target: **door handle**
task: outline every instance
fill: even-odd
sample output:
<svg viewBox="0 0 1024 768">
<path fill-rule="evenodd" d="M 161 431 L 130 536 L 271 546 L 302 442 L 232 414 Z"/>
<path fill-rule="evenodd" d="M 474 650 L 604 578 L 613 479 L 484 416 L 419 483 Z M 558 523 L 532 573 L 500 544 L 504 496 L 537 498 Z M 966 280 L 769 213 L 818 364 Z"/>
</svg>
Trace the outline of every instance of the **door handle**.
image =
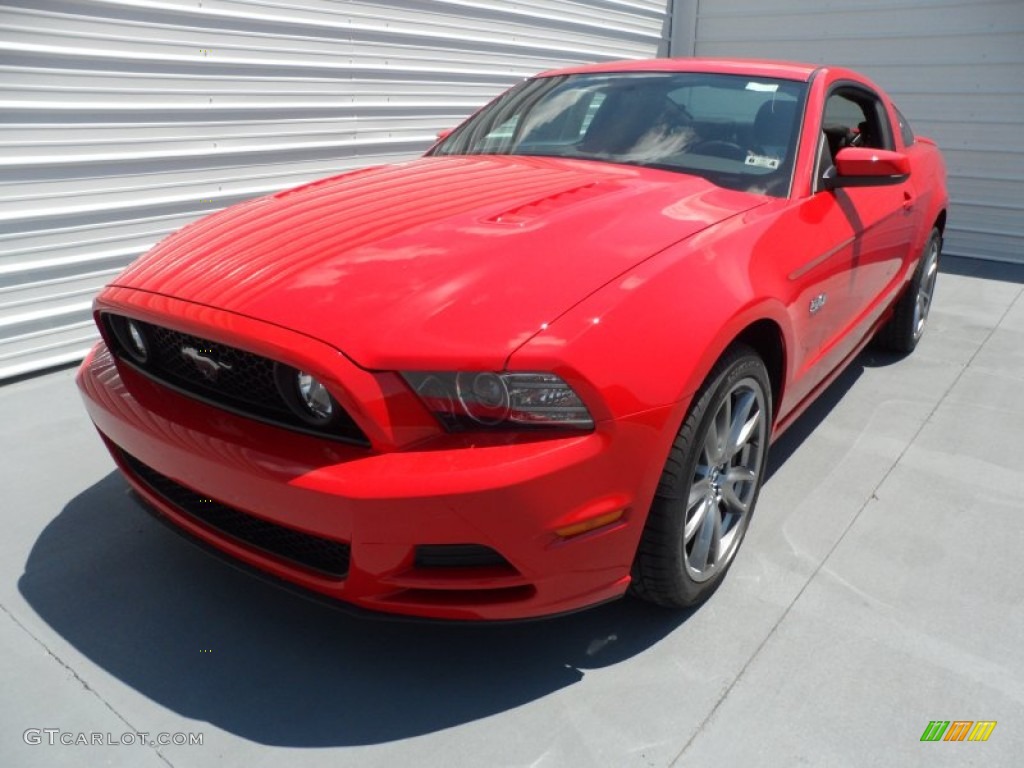
<svg viewBox="0 0 1024 768">
<path fill-rule="evenodd" d="M 903 194 L 903 209 L 906 211 L 912 211 L 914 204 L 914 197 L 910 192 L 904 191 Z"/>
</svg>

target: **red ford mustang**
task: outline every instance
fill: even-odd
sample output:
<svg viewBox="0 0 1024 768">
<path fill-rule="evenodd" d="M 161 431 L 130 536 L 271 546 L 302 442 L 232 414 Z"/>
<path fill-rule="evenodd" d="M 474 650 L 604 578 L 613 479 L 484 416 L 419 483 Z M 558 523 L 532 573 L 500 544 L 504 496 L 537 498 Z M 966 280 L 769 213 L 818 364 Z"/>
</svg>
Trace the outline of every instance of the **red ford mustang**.
<svg viewBox="0 0 1024 768">
<path fill-rule="evenodd" d="M 933 294 L 948 202 L 943 161 L 933 142 L 917 136 L 884 92 L 851 70 L 783 63 L 685 59 L 602 64 L 545 73 L 515 86 L 444 137 L 421 160 L 351 172 L 242 204 L 198 221 L 169 237 L 124 272 L 96 299 L 95 316 L 103 336 L 77 377 L 91 418 L 129 483 L 164 519 L 237 560 L 337 600 L 384 612 L 445 618 L 508 619 L 563 613 L 632 592 L 666 606 L 694 605 L 719 585 L 747 530 L 765 471 L 769 445 L 874 336 L 895 350 L 912 351 L 922 334 Z"/>
</svg>

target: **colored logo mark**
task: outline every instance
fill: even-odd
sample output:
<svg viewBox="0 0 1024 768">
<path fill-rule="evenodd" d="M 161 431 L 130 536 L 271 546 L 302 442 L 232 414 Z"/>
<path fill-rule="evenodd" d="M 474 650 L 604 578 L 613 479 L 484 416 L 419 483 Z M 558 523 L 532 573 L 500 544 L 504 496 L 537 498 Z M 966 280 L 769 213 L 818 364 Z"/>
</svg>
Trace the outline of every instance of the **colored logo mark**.
<svg viewBox="0 0 1024 768">
<path fill-rule="evenodd" d="M 930 721 L 919 741 L 987 741 L 998 721 Z"/>
</svg>

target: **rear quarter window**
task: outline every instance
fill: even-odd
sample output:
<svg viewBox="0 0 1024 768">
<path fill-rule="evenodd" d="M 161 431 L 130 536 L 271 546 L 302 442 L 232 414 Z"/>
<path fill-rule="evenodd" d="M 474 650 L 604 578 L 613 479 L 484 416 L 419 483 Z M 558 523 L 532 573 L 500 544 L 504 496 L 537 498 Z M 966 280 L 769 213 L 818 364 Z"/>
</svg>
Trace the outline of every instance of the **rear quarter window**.
<svg viewBox="0 0 1024 768">
<path fill-rule="evenodd" d="M 915 143 L 915 136 L 910 126 L 909 122 L 901 112 L 897 109 L 895 109 L 899 128 L 904 146 L 909 147 Z"/>
</svg>

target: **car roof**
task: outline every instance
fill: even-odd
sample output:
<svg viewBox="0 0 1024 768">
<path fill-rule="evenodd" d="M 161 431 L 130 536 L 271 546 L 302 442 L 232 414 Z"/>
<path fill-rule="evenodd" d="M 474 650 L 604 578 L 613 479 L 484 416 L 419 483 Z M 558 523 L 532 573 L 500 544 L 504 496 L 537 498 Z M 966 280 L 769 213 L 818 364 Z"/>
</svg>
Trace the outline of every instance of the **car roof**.
<svg viewBox="0 0 1024 768">
<path fill-rule="evenodd" d="M 728 74 L 794 80 L 806 82 L 820 66 L 806 63 L 753 59 L 709 58 L 689 58 L 682 57 L 639 60 L 625 60 L 574 66 L 551 70 L 541 73 L 540 77 L 572 74 L 593 73 L 642 72 L 690 72 Z"/>
</svg>

